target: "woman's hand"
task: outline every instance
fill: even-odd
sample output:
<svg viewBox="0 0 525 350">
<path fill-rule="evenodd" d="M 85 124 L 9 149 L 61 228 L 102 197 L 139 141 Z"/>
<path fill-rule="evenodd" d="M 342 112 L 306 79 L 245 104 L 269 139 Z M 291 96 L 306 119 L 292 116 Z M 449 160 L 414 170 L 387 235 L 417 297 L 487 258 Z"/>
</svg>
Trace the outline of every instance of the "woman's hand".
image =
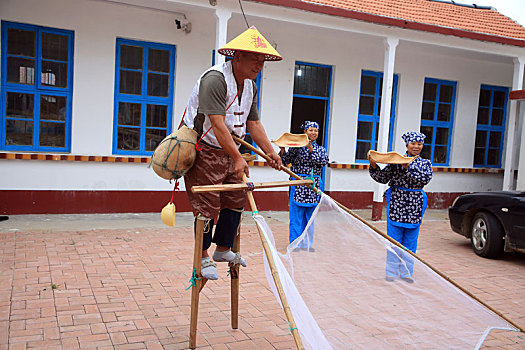
<svg viewBox="0 0 525 350">
<path fill-rule="evenodd" d="M 308 148 L 310 154 L 311 153 L 313 152 L 313 147 L 311 143 L 309 143 L 305 146 Z"/>
<path fill-rule="evenodd" d="M 370 154 L 367 154 L 367 158 L 369 162 L 371 167 L 374 169 L 378 168 L 377 167 L 377 163 L 370 157 Z"/>
</svg>

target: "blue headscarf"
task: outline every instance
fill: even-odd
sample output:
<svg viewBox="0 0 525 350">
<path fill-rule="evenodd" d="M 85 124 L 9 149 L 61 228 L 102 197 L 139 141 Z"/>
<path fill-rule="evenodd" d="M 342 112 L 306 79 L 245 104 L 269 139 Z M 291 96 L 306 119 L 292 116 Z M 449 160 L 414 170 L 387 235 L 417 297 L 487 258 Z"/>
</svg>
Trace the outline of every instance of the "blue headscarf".
<svg viewBox="0 0 525 350">
<path fill-rule="evenodd" d="M 317 122 L 311 121 L 305 121 L 301 126 L 301 127 L 303 130 L 307 130 L 312 127 L 319 129 L 319 124 Z"/>
<path fill-rule="evenodd" d="M 405 141 L 406 145 L 407 145 L 412 142 L 419 142 L 424 143 L 425 138 L 426 136 L 422 133 L 413 131 L 411 132 L 406 132 L 406 133 L 402 135 L 402 139 Z"/>
</svg>

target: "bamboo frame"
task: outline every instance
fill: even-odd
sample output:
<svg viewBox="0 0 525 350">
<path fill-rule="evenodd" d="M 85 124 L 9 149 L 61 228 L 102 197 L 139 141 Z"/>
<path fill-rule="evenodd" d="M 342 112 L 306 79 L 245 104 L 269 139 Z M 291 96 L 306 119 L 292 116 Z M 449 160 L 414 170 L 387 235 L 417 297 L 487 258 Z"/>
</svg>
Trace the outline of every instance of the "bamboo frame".
<svg viewBox="0 0 525 350">
<path fill-rule="evenodd" d="M 438 270 L 417 255 L 410 251 L 406 250 L 409 253 L 414 257 L 423 263 L 432 270 L 457 288 L 478 302 L 513 326 L 520 331 L 525 333 L 525 330 L 496 310 L 462 287 L 443 273 Z M 343 205 L 332 198 L 333 201 L 343 210 L 354 217 L 359 220 L 370 228 L 393 244 L 403 249 L 405 247 L 375 227 Z M 259 155 L 269 162 L 273 160 L 272 159 L 255 147 L 234 135 L 232 135 L 233 139 Z M 281 165 L 280 169 L 296 179 L 303 179 L 289 169 Z M 323 191 L 317 190 L 319 194 Z"/>
<path fill-rule="evenodd" d="M 304 348 L 292 314 L 283 289 L 268 243 L 263 233 L 257 224 L 256 225 L 270 268 L 273 279 L 284 311 L 288 321 L 290 325 L 292 334 L 297 347 L 297 349 L 303 350 Z M 258 211 L 252 192 L 247 192 L 248 200 L 253 213 L 257 213 Z M 248 182 L 245 174 L 243 174 L 243 178 L 244 182 Z"/>
<path fill-rule="evenodd" d="M 307 185 L 311 186 L 314 182 L 312 180 L 308 180 L 300 179 L 302 180 L 288 181 L 271 182 L 257 183 L 252 183 L 253 186 L 250 186 L 245 183 L 241 184 L 223 184 L 215 185 L 193 186 L 191 190 L 193 193 L 212 192 L 236 191 L 257 189 L 264 188 L 287 187 L 301 185 Z"/>
</svg>

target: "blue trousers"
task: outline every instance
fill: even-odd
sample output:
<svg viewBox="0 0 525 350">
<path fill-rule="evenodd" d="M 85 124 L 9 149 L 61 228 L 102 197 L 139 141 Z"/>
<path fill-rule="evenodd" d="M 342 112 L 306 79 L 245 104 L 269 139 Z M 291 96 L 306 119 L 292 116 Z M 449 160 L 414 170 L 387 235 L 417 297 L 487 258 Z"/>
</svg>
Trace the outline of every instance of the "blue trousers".
<svg viewBox="0 0 525 350">
<path fill-rule="evenodd" d="M 316 205 L 306 207 L 297 205 L 297 203 L 290 199 L 289 204 L 289 242 L 291 243 L 301 235 L 306 227 L 316 207 Z M 308 248 L 312 247 L 313 241 L 313 225 L 311 225 L 307 233 L 307 238 L 302 241 L 298 248 Z"/>
<path fill-rule="evenodd" d="M 392 252 L 389 248 L 387 251 L 386 275 L 393 277 L 411 277 L 413 273 L 414 258 L 408 253 L 402 249 L 396 246 L 392 246 Z M 419 236 L 420 225 L 414 228 L 406 228 L 394 225 L 388 219 L 387 226 L 387 235 L 395 240 L 412 252 L 416 254 L 418 236 Z"/>
</svg>

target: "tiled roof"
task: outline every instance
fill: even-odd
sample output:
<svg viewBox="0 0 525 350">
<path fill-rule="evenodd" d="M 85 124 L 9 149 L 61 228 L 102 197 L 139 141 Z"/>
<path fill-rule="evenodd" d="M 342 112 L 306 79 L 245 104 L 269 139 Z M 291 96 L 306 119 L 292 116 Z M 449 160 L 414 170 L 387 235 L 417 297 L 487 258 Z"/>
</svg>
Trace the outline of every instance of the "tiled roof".
<svg viewBox="0 0 525 350">
<path fill-rule="evenodd" d="M 477 8 L 443 1 L 423 0 L 287 0 L 252 0 L 252 1 L 300 9 L 337 16 L 352 18 L 375 23 L 397 26 L 405 28 L 434 32 L 480 40 L 491 41 L 520 46 L 525 46 L 525 28 L 511 19 L 499 13 L 493 8 L 483 7 Z"/>
</svg>

